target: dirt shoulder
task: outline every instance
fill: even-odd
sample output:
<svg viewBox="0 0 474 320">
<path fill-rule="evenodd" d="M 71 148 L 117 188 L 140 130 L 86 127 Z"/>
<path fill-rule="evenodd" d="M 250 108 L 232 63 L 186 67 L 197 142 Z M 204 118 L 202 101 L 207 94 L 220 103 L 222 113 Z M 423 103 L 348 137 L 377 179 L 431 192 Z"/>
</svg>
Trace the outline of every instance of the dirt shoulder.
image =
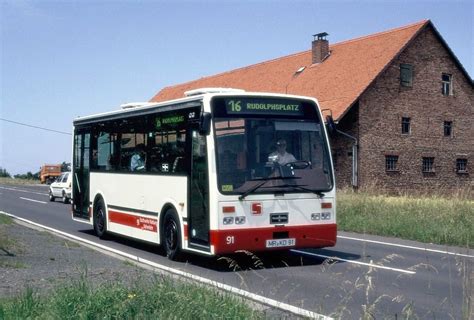
<svg viewBox="0 0 474 320">
<path fill-rule="evenodd" d="M 118 280 L 130 283 L 139 277 L 152 276 L 153 272 L 138 267 L 129 262 L 106 255 L 68 240 L 53 235 L 47 232 L 37 230 L 14 222 L 9 224 L 0 224 L 0 297 L 4 297 L 16 295 L 24 291 L 27 286 L 37 291 L 48 291 L 63 283 L 76 279 L 85 278 L 95 284 Z"/>
<path fill-rule="evenodd" d="M 136 265 L 131 262 L 117 258 L 50 233 L 16 221 L 9 223 L 0 223 L 0 299 L 16 296 L 25 292 L 26 288 L 30 288 L 39 293 L 47 293 L 61 286 L 69 284 L 73 281 L 85 279 L 95 287 L 108 282 L 129 284 L 133 285 L 138 280 L 145 280 L 164 275 Z M 302 319 L 299 317 L 281 310 L 247 301 L 248 305 L 263 312 L 266 318 L 277 319 Z M 0 213 L 0 218 L 5 218 Z"/>
</svg>

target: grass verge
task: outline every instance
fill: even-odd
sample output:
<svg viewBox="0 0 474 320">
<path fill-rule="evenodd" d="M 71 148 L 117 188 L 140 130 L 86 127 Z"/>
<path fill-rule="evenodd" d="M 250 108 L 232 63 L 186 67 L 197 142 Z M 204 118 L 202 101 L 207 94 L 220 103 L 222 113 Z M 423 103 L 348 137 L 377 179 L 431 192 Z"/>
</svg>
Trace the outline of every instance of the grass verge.
<svg viewBox="0 0 474 320">
<path fill-rule="evenodd" d="M 0 177 L 0 184 L 7 185 L 30 185 L 35 184 L 40 185 L 40 181 L 38 180 L 20 179 L 7 178 L 5 177 Z"/>
<path fill-rule="evenodd" d="M 396 237 L 423 242 L 457 246 L 471 248 L 474 240 L 474 201 L 462 197 L 442 198 L 434 196 L 416 197 L 401 196 L 395 197 L 365 193 L 355 193 L 351 191 L 339 191 L 337 202 L 338 230 Z"/>
<path fill-rule="evenodd" d="M 13 223 L 13 219 L 10 217 L 6 215 L 2 214 L 0 214 L 0 225 L 6 225 L 11 224 Z"/>
<path fill-rule="evenodd" d="M 4 255 L 9 255 L 10 247 L 11 249 L 14 245 L 14 241 L 8 237 L 6 235 L 4 231 L 5 226 L 10 224 L 14 221 L 9 217 L 5 215 L 1 214 L 0 215 L 0 258 Z M 4 265 L 5 263 L 2 258 L 0 261 L 0 267 Z"/>
<path fill-rule="evenodd" d="M 48 296 L 42 296 L 35 293 L 33 289 L 27 288 L 22 295 L 13 298 L 0 300 L 0 319 L 153 319 L 264 319 L 264 314 L 249 307 L 242 300 L 205 287 L 187 283 L 175 282 L 165 277 L 156 277 L 150 281 L 138 280 L 133 284 L 128 286 L 120 283 L 105 283 L 94 287 L 83 278 L 58 288 Z"/>
</svg>

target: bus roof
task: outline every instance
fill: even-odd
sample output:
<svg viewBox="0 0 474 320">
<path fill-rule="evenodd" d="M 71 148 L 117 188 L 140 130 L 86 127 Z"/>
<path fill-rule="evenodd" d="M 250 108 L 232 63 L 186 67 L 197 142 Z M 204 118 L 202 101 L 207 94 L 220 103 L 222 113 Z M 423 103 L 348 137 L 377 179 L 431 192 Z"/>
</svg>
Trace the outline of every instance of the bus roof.
<svg viewBox="0 0 474 320">
<path fill-rule="evenodd" d="M 162 111 L 168 111 L 186 108 L 196 106 L 200 106 L 205 97 L 209 99 L 215 96 L 251 96 L 272 97 L 293 98 L 298 99 L 317 100 L 311 97 L 291 95 L 275 93 L 251 92 L 247 92 L 239 89 L 230 89 L 224 90 L 224 88 L 204 88 L 202 89 L 193 90 L 187 97 L 156 103 L 140 103 L 125 104 L 126 108 L 120 108 L 116 110 L 98 114 L 76 118 L 73 122 L 74 126 L 87 124 L 107 120 L 120 119 L 124 117 L 135 116 L 154 113 L 159 110 Z"/>
</svg>

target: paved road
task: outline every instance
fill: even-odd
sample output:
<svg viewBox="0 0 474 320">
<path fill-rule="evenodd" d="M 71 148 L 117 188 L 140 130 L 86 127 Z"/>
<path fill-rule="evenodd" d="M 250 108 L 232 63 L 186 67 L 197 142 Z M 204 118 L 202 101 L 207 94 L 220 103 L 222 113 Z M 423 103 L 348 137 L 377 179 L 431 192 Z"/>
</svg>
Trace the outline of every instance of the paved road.
<svg viewBox="0 0 474 320">
<path fill-rule="evenodd" d="M 257 260 L 242 254 L 226 258 L 217 259 L 189 256 L 187 263 L 172 262 L 157 253 L 157 248 L 129 240 L 114 237 L 106 241 L 97 239 L 88 225 L 72 221 L 70 211 L 70 205 L 48 201 L 46 186 L 0 186 L 0 210 L 116 249 L 121 250 L 148 260 L 246 290 L 256 294 L 326 315 L 339 316 L 345 319 L 358 319 L 366 312 L 370 312 L 376 319 L 387 318 L 395 319 L 410 314 L 429 319 L 467 318 L 466 309 L 473 293 L 474 251 L 462 248 L 429 245 L 411 241 L 339 232 L 337 245 L 333 248 L 293 251 L 288 256 L 259 255 Z"/>
</svg>

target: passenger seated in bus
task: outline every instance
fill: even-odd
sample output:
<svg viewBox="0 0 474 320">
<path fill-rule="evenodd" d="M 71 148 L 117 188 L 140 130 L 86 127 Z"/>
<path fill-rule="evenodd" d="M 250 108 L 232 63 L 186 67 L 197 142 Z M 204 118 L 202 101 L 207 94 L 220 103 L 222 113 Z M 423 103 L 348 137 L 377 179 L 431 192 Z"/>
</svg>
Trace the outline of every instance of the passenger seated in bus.
<svg viewBox="0 0 474 320">
<path fill-rule="evenodd" d="M 145 158 L 146 154 L 145 153 L 145 148 L 143 144 L 138 144 L 136 147 L 135 151 L 131 158 L 130 163 L 130 170 L 133 171 L 144 171 L 145 169 Z"/>
<path fill-rule="evenodd" d="M 276 162 L 281 166 L 297 161 L 295 157 L 290 153 L 286 152 L 286 149 L 287 145 L 285 140 L 283 139 L 279 139 L 276 144 L 276 151 L 271 153 L 268 157 L 269 161 L 272 162 Z"/>
</svg>

